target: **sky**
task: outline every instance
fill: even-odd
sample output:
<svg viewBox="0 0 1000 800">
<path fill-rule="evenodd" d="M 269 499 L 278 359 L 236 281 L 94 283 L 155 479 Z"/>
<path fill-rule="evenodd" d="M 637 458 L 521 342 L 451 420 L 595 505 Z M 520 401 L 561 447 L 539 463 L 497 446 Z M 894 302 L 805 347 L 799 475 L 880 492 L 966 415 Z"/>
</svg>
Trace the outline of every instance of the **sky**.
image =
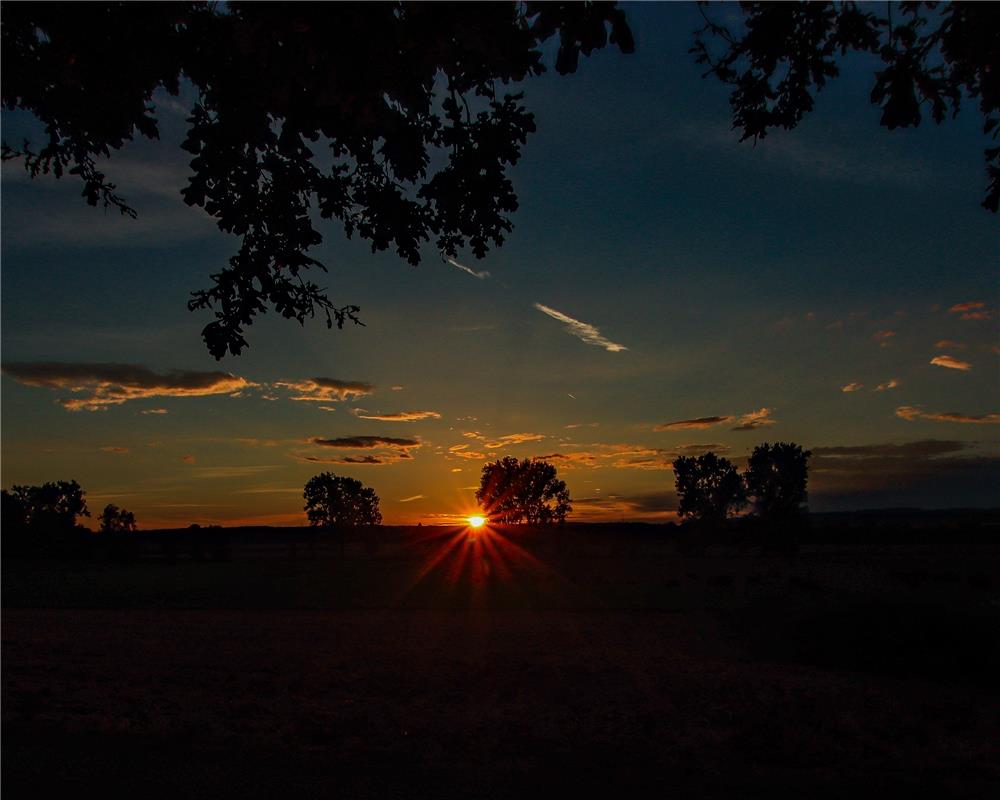
<svg viewBox="0 0 1000 800">
<path fill-rule="evenodd" d="M 301 487 L 319 471 L 349 475 L 376 489 L 386 524 L 442 523 L 477 511 L 474 497 L 483 463 L 507 455 L 550 459 L 572 492 L 574 521 L 674 520 L 673 458 L 712 450 L 742 465 L 754 445 L 789 440 L 811 449 L 810 507 L 816 511 L 908 506 L 931 508 L 996 506 L 1000 472 L 1000 372 L 998 368 L 998 218 L 979 207 L 985 184 L 981 121 L 971 112 L 943 125 L 890 132 L 878 126 L 880 111 L 869 103 L 872 62 L 851 58 L 800 126 L 751 145 L 731 131 L 726 87 L 705 78 L 687 51 L 700 18 L 693 5 L 626 5 L 637 43 L 635 55 L 599 51 L 569 77 L 548 73 L 523 84 L 537 126 L 512 177 L 520 203 L 508 241 L 481 261 L 468 252 L 449 262 L 427 245 L 417 268 L 326 225 L 316 256 L 331 268 L 319 281 L 337 305 L 356 303 L 365 326 L 328 331 L 318 320 L 301 327 L 270 312 L 248 329 L 249 350 L 216 363 L 199 338 L 211 316 L 185 308 L 190 291 L 204 287 L 238 246 L 207 215 L 182 203 L 188 156 L 179 148 L 188 98 L 160 97 L 161 142 L 138 141 L 112 156 L 107 172 L 140 215 L 136 221 L 85 205 L 71 180 L 27 179 L 17 162 L 3 164 L 0 269 L 2 281 L 2 485 L 78 479 L 95 517 L 108 502 L 133 510 L 141 528 L 213 524 L 306 525 Z M 16 139 L 32 125 L 25 115 L 4 113 L 4 137 Z"/>
</svg>

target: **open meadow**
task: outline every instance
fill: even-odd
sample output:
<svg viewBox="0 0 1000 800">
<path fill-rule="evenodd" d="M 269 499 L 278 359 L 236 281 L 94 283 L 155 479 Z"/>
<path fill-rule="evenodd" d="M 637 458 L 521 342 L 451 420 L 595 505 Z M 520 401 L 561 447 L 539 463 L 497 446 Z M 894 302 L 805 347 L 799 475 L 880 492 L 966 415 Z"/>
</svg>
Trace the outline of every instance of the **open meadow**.
<svg viewBox="0 0 1000 800">
<path fill-rule="evenodd" d="M 774 556 L 719 546 L 684 557 L 655 534 L 585 526 L 562 536 L 449 528 L 385 529 L 378 547 L 350 541 L 343 552 L 321 544 L 260 539 L 233 542 L 221 561 L 173 554 L 172 564 L 150 550 L 132 562 L 45 563 L 5 559 L 3 579 L 3 782 L 13 795 L 51 796 L 98 783 L 104 793 L 158 797 L 279 796 L 412 797 L 469 796 L 508 797 L 525 791 L 680 790 L 697 797 L 764 796 L 779 788 L 805 796 L 828 797 L 902 789 L 916 797 L 986 797 L 1000 788 L 1000 553 L 985 545 L 804 546 L 797 556 Z"/>
</svg>

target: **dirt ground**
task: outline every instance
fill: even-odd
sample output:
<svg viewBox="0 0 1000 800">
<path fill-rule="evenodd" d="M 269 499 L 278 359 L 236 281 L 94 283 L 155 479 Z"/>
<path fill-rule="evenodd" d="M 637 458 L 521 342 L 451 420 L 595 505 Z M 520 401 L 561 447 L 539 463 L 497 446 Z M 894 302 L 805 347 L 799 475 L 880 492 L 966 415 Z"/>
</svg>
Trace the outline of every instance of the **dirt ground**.
<svg viewBox="0 0 1000 800">
<path fill-rule="evenodd" d="M 11 797 L 53 797 L 97 786 L 104 796 L 179 797 L 510 797 L 532 793 L 678 791 L 690 797 L 843 796 L 901 791 L 912 797 L 988 797 L 1000 791 L 1000 711 L 996 555 L 903 552 L 806 553 L 793 560 L 732 556 L 629 558 L 610 552 L 559 558 L 465 541 L 409 557 L 289 559 L 165 565 L 4 565 L 3 652 L 3 787 Z"/>
</svg>

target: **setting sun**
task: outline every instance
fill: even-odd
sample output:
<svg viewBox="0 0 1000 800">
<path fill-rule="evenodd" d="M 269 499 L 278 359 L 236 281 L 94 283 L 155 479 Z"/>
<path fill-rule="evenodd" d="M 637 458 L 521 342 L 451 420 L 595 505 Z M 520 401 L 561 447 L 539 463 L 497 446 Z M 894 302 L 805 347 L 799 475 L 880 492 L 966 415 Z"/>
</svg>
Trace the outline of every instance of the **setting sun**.
<svg viewBox="0 0 1000 800">
<path fill-rule="evenodd" d="M 484 525 L 486 521 L 484 517 L 480 516 L 470 516 L 468 519 L 469 526 L 473 528 L 478 528 Z"/>
</svg>

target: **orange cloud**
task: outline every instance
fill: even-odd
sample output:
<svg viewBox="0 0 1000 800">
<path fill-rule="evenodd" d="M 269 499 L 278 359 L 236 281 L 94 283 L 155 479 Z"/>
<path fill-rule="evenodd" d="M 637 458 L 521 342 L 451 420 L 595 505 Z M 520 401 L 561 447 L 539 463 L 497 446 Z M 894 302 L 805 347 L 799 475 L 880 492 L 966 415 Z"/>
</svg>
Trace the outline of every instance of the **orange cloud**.
<svg viewBox="0 0 1000 800">
<path fill-rule="evenodd" d="M 298 381 L 277 381 L 274 386 L 300 393 L 290 398 L 295 401 L 320 402 L 336 402 L 369 395 L 375 391 L 375 385 L 366 382 L 342 380 L 322 377 L 317 377 Z"/>
<path fill-rule="evenodd" d="M 957 412 L 925 412 L 917 407 L 907 406 L 901 406 L 895 410 L 895 416 L 908 421 L 920 420 L 919 419 L 942 422 L 949 422 L 967 424 L 1000 424 L 1000 413 L 990 413 L 979 415 L 974 415 Z"/>
<path fill-rule="evenodd" d="M 97 411 L 138 399 L 158 397 L 194 397 L 229 394 L 258 385 L 229 373 L 218 371 L 207 372 L 175 370 L 160 374 L 140 365 L 96 363 L 22 362 L 5 365 L 3 371 L 18 382 L 28 386 L 67 390 L 72 393 L 85 393 L 85 396 L 57 400 L 67 410 L 76 411 L 80 410 Z"/>
<path fill-rule="evenodd" d="M 993 310 L 986 309 L 986 304 L 981 301 L 970 301 L 953 305 L 949 310 L 950 313 L 958 313 L 961 320 L 975 320 L 979 321 L 992 319 L 996 312 Z"/>
<path fill-rule="evenodd" d="M 764 407 L 756 411 L 747 413 L 741 416 L 738 425 L 731 430 L 736 431 L 746 431 L 753 430 L 757 428 L 776 424 L 776 420 L 771 418 L 771 409 Z"/>
<path fill-rule="evenodd" d="M 499 437 L 496 441 L 490 442 L 485 442 L 484 446 L 489 449 L 500 449 L 524 443 L 539 441 L 546 438 L 545 435 L 533 433 L 515 433 Z"/>
<path fill-rule="evenodd" d="M 129 448 L 116 446 L 105 446 L 100 448 L 104 452 L 120 455 L 127 454 L 130 452 Z"/>
<path fill-rule="evenodd" d="M 412 439 L 378 436 L 365 436 L 352 436 L 333 438 L 326 438 L 314 437 L 308 440 L 308 444 L 325 447 L 344 449 L 351 449 L 355 448 L 368 449 L 379 447 L 386 447 L 403 450 L 422 447 L 422 442 L 417 439 Z"/>
<path fill-rule="evenodd" d="M 938 340 L 934 345 L 935 349 L 964 349 L 966 345 L 963 343 L 947 339 Z"/>
<path fill-rule="evenodd" d="M 879 384 L 875 387 L 873 391 L 879 392 L 896 388 L 900 387 L 900 382 L 896 379 L 890 379 L 888 382 Z"/>
<path fill-rule="evenodd" d="M 858 391 L 863 388 L 863 384 L 857 382 L 853 382 L 848 384 L 841 387 L 841 391 L 845 393 L 852 393 Z"/>
<path fill-rule="evenodd" d="M 385 414 L 369 414 L 365 413 L 360 409 L 353 409 L 351 413 L 362 419 L 391 422 L 401 422 L 416 421 L 428 419 L 440 419 L 442 414 L 432 411 L 408 411 Z"/>
<path fill-rule="evenodd" d="M 940 355 L 931 359 L 930 364 L 950 369 L 964 371 L 968 371 L 972 369 L 971 363 L 962 361 L 954 358 L 948 355 Z"/>
</svg>

